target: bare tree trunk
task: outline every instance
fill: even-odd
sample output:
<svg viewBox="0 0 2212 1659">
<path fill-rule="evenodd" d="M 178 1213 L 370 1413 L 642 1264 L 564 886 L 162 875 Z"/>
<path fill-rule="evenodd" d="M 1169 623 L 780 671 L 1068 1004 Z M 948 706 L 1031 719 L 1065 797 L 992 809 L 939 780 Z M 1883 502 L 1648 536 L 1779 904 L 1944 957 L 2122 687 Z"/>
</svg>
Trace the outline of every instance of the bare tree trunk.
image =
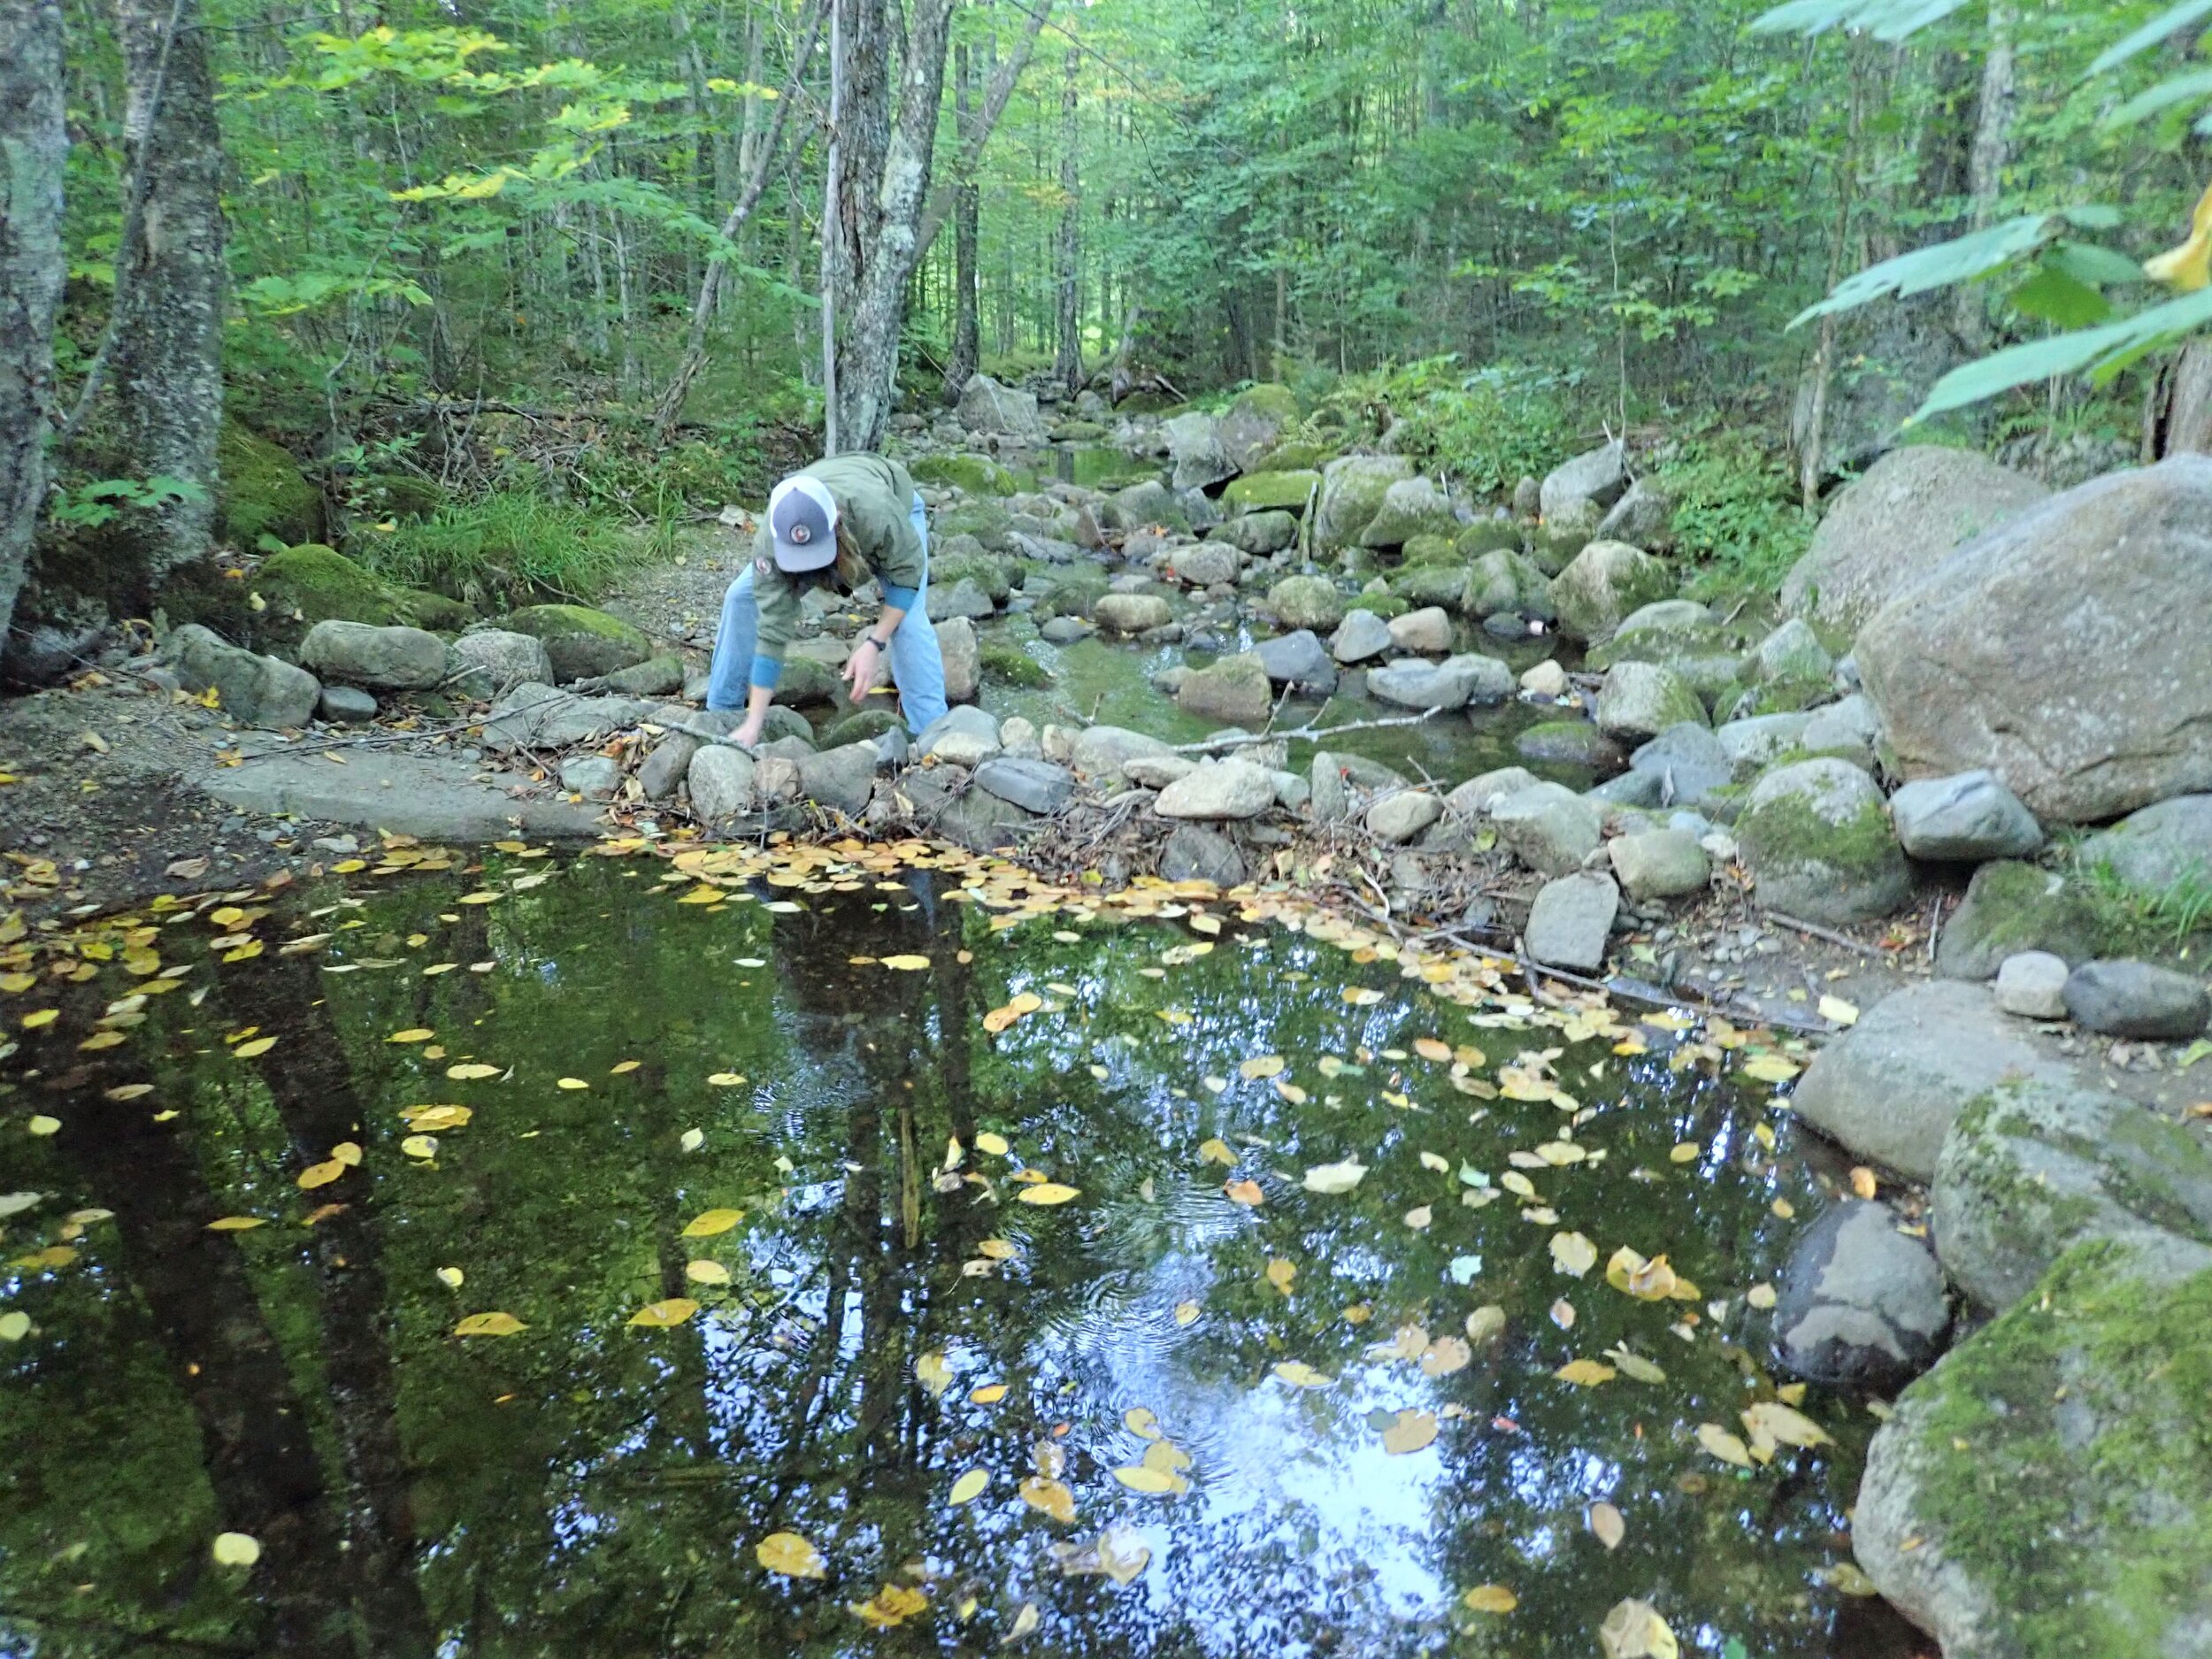
<svg viewBox="0 0 2212 1659">
<path fill-rule="evenodd" d="M 995 66 L 971 133 L 963 142 L 950 173 L 954 183 L 942 186 L 931 196 L 918 234 L 916 259 L 926 255 L 956 204 L 957 181 L 972 182 L 982 153 L 1022 73 L 1030 59 L 1037 38 L 1049 19 L 1051 0 L 1038 0 L 1034 9 L 1028 12 L 1028 25 L 1009 58 Z"/>
<path fill-rule="evenodd" d="M 1062 150 L 1060 180 L 1063 201 L 1057 253 L 1057 347 L 1054 375 L 1071 397 L 1079 391 L 1082 380 L 1080 325 L 1080 180 L 1078 150 L 1079 50 L 1071 44 L 1065 54 L 1062 114 Z"/>
<path fill-rule="evenodd" d="M 2016 13 L 2012 0 L 1992 0 L 1988 14 L 1988 41 L 1969 165 L 1970 229 L 1979 230 L 1994 222 L 2001 204 L 2005 171 L 2010 160 L 2012 131 L 2017 112 Z M 1988 342 L 1987 291 L 1983 285 L 1962 284 L 1954 293 L 1954 326 L 1962 343 L 1974 351 L 1985 349 Z"/>
<path fill-rule="evenodd" d="M 954 182 L 956 244 L 953 342 L 946 380 L 947 401 L 954 401 L 979 366 L 979 323 L 978 314 L 978 244 L 979 217 L 979 190 L 972 171 Z M 973 106 L 973 65 L 970 48 L 964 42 L 955 48 L 956 130 L 964 153 L 972 137 L 977 112 Z"/>
<path fill-rule="evenodd" d="M 124 515 L 121 544 L 134 548 L 134 565 L 118 589 L 135 595 L 206 552 L 213 518 L 223 395 L 220 348 L 225 283 L 220 188 L 223 157 L 206 45 L 196 0 L 116 0 L 115 14 L 127 85 L 124 138 L 127 178 L 125 229 L 116 262 L 111 362 L 119 403 L 118 433 L 125 466 L 138 479 L 174 479 L 186 494 Z"/>
<path fill-rule="evenodd" d="M 58 0 L 0 0 L 0 656 L 4 656 L 5 640 L 47 489 L 46 463 L 54 396 L 53 330 L 66 267 L 61 233 L 65 165 L 69 142 L 65 121 L 62 14 Z"/>
<path fill-rule="evenodd" d="M 842 25 L 843 104 L 833 131 L 838 165 L 831 170 L 837 214 L 824 227 L 826 266 L 833 243 L 841 333 L 835 343 L 835 380 L 831 406 L 838 445 L 855 450 L 879 450 L 888 427 L 909 286 L 921 251 L 918 234 L 928 199 L 934 136 L 942 91 L 952 0 L 917 0 L 906 19 L 895 119 L 888 67 L 895 33 L 887 0 L 835 0 Z"/>
</svg>

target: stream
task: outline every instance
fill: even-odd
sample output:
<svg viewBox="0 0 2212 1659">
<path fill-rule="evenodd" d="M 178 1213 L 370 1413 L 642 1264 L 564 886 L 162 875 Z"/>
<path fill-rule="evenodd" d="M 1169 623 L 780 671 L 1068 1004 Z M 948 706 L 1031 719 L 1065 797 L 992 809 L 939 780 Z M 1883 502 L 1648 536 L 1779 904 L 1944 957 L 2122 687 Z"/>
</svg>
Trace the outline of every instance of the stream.
<svg viewBox="0 0 2212 1659">
<path fill-rule="evenodd" d="M 1846 1514 L 1874 1419 L 1855 1400 L 1778 1388 L 1759 1302 L 1843 1175 L 1776 1110 L 1795 1050 L 1670 1013 L 1532 1003 L 1517 973 L 1406 964 L 1391 945 L 1278 902 L 1156 887 L 1113 900 L 1033 887 L 1006 866 L 923 848 L 599 849 L 447 852 L 396 841 L 282 895 L 215 894 L 87 922 L 56 970 L 7 999 L 0 1082 L 0 1654 L 969 1655 L 1000 1649 L 1083 1655 L 1593 1655 L 1620 1603 L 1645 1602 L 1687 1655 L 1902 1659 L 1916 1647 L 1851 1568 Z M 1762 1440 L 1743 1413 L 1791 1402 L 1821 1441 Z"/>
</svg>

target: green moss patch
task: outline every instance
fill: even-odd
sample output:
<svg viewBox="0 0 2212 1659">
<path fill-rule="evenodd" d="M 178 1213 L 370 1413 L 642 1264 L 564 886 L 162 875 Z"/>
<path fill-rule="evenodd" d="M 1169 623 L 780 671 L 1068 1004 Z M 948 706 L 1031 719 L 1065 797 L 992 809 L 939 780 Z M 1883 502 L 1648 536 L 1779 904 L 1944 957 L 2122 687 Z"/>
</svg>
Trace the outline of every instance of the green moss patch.
<svg viewBox="0 0 2212 1659">
<path fill-rule="evenodd" d="M 324 511 L 320 489 L 304 476 L 288 451 L 231 420 L 223 426 L 218 453 L 220 480 L 216 502 L 221 534 L 242 550 L 256 550 L 265 535 L 289 545 L 318 542 L 324 534 Z"/>
<path fill-rule="evenodd" d="M 1018 488 L 1018 480 L 1010 470 L 986 456 L 969 454 L 922 456 L 908 464 L 910 474 L 919 482 L 953 486 L 974 495 L 1010 495 Z"/>
<path fill-rule="evenodd" d="M 1228 507 L 1241 511 L 1277 510 L 1302 513 L 1319 480 L 1318 472 L 1317 471 L 1256 472 L 1237 479 L 1226 487 L 1221 498 Z"/>
<path fill-rule="evenodd" d="M 994 680 L 1019 687 L 1035 689 L 1049 685 L 1052 677 L 1044 666 L 1016 645 L 999 640 L 987 640 L 979 646 L 979 661 L 982 674 Z"/>
</svg>

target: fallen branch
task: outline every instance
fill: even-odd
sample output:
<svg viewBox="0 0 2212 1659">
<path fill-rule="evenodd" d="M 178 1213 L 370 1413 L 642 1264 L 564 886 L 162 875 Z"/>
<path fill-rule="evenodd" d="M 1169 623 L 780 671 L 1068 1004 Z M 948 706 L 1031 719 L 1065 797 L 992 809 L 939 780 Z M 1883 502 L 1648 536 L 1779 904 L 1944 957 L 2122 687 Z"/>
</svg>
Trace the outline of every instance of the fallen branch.
<svg viewBox="0 0 2212 1659">
<path fill-rule="evenodd" d="M 1440 705 L 1414 715 L 1364 720 L 1324 728 L 1309 726 L 1287 732 L 1271 732 L 1209 740 L 1171 747 L 1171 753 L 1202 753 L 1275 741 L 1313 741 L 1354 732 L 1418 725 L 1446 710 Z"/>
<path fill-rule="evenodd" d="M 1888 955 L 1878 948 L 1871 946 L 1836 931 L 1778 912 L 1769 910 L 1764 913 L 1766 919 L 1809 937 L 1848 949 L 1876 960 L 1888 960 Z"/>
</svg>

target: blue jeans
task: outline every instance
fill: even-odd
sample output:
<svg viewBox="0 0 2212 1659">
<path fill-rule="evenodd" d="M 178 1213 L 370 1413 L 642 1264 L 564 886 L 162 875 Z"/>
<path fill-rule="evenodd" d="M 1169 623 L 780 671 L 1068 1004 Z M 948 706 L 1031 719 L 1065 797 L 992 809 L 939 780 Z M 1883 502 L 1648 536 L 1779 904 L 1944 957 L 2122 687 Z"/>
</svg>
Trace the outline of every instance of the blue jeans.
<svg viewBox="0 0 2212 1659">
<path fill-rule="evenodd" d="M 909 729 L 917 734 L 947 712 L 944 671 L 939 640 L 926 614 L 928 529 L 925 503 L 918 494 L 911 503 L 910 519 L 922 542 L 925 557 L 924 579 L 914 603 L 892 637 L 888 656 L 892 677 Z M 754 595 L 754 567 L 749 559 L 744 571 L 726 591 L 710 676 L 706 707 L 710 710 L 741 710 L 746 703 L 757 627 L 757 606 Z"/>
</svg>

